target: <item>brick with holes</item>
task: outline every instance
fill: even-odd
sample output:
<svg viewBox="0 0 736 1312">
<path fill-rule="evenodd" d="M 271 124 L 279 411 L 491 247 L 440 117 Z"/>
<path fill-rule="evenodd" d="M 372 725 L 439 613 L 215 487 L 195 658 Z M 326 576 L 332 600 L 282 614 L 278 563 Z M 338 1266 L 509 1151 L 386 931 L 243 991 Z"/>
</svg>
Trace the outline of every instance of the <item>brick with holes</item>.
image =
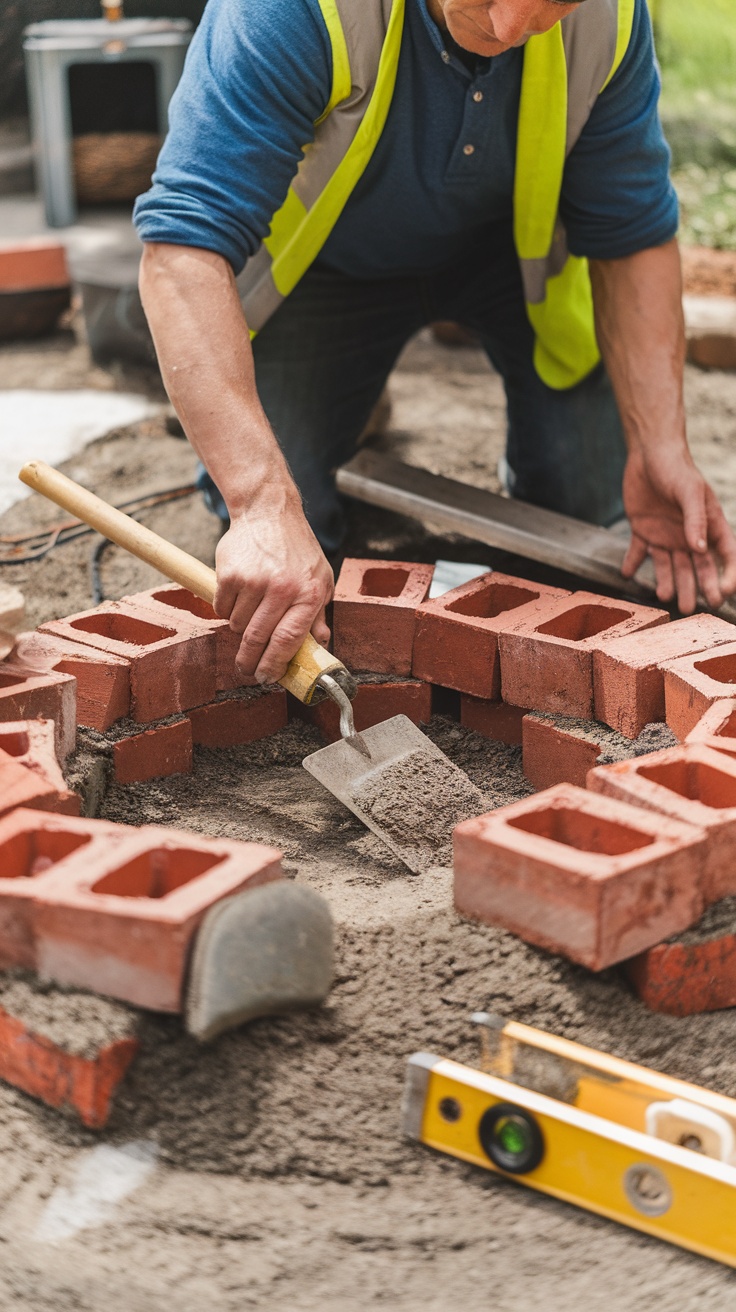
<svg viewBox="0 0 736 1312">
<path fill-rule="evenodd" d="M 83 853 L 96 852 L 99 859 L 109 860 L 116 845 L 131 832 L 127 827 L 107 822 L 46 813 L 33 809 L 18 808 L 0 820 L 0 968 L 19 967 L 36 969 L 33 906 L 41 881 L 55 871 L 66 870 L 71 877 Z"/>
<path fill-rule="evenodd" d="M 62 764 L 74 749 L 76 740 L 76 679 L 69 674 L 58 672 L 40 672 L 16 660 L 7 660 L 0 665 L 0 723 L 39 718 L 51 720 L 55 726 L 55 742 L 58 759 Z"/>
<path fill-rule="evenodd" d="M 211 632 L 194 630 L 190 624 L 165 623 L 124 602 L 111 602 L 95 609 L 43 624 L 40 630 L 125 659 L 130 667 L 131 715 L 135 721 L 145 723 L 174 714 L 212 700 L 215 695 L 216 671 L 215 639 Z"/>
<path fill-rule="evenodd" d="M 35 669 L 58 672 L 73 676 L 77 682 L 77 724 L 103 732 L 111 727 L 117 720 L 130 714 L 130 662 L 122 657 L 44 632 L 35 631 L 22 634 L 17 642 L 27 664 Z"/>
<path fill-rule="evenodd" d="M 70 814 L 79 814 L 80 799 L 78 795 L 68 789 L 56 757 L 55 728 L 52 720 L 34 719 L 0 724 L 0 750 L 30 771 L 56 792 L 59 804 L 51 808 Z M 0 807 L 3 800 L 0 795 Z"/>
<path fill-rule="evenodd" d="M 507 626 L 526 620 L 531 624 L 547 614 L 547 604 L 570 595 L 566 591 L 491 571 L 421 606 L 418 611 L 414 646 L 413 669 L 415 677 L 485 699 L 498 699 L 500 695 L 499 636 Z"/>
<path fill-rule="evenodd" d="M 333 607 L 334 653 L 352 670 L 401 675 L 411 674 L 416 611 L 428 594 L 434 571 L 434 566 L 413 562 L 345 559 L 336 584 Z"/>
<path fill-rule="evenodd" d="M 731 698 L 714 702 L 686 737 L 685 743 L 697 743 L 736 757 L 736 699 Z"/>
<path fill-rule="evenodd" d="M 700 614 L 629 634 L 623 638 L 611 639 L 594 652 L 594 717 L 630 738 L 636 738 L 645 726 L 665 719 L 665 684 L 662 666 L 664 662 L 703 651 L 736 640 L 736 627 L 718 616 Z"/>
<path fill-rule="evenodd" d="M 613 639 L 666 623 L 670 616 L 664 611 L 585 592 L 577 592 L 548 607 L 543 617 L 522 618 L 499 635 L 502 698 L 514 705 L 587 719 L 593 719 L 593 653 Z"/>
<path fill-rule="evenodd" d="M 707 837 L 707 845 L 703 860 L 703 885 L 706 904 L 736 893 L 736 761 L 725 754 L 697 744 L 687 744 L 623 762 L 593 768 L 588 776 L 587 788 L 662 815 L 680 819 L 704 829 Z"/>
<path fill-rule="evenodd" d="M 454 904 L 460 914 L 509 930 L 530 943 L 565 956 L 596 971 L 621 961 L 692 925 L 704 909 L 699 867 L 707 843 L 702 830 L 566 784 L 561 785 L 457 826 L 454 837 Z"/>
<path fill-rule="evenodd" d="M 242 683 L 242 679 L 235 666 L 235 660 L 242 638 L 242 634 L 231 631 L 228 620 L 218 618 L 212 606 L 189 590 L 177 584 L 167 584 L 125 597 L 121 600 L 138 609 L 151 612 L 163 623 L 190 624 L 194 630 L 211 632 L 215 638 L 216 660 L 216 688 L 218 692 L 238 688 Z"/>
<path fill-rule="evenodd" d="M 664 677 L 666 721 L 682 742 L 714 702 L 732 697 L 736 680 L 736 641 L 729 644 L 720 645 L 714 650 L 684 657 L 664 663 L 662 667 Z"/>
<path fill-rule="evenodd" d="M 180 1012 L 188 952 L 197 928 L 209 907 L 231 894 L 282 878 L 281 853 L 265 845 L 204 838 L 172 829 L 146 826 L 134 831 L 106 859 L 82 853 L 73 873 L 68 867 L 46 877 L 34 904 L 37 967 L 41 977 L 63 984 L 86 988 L 141 1007 L 164 1012 Z"/>
</svg>

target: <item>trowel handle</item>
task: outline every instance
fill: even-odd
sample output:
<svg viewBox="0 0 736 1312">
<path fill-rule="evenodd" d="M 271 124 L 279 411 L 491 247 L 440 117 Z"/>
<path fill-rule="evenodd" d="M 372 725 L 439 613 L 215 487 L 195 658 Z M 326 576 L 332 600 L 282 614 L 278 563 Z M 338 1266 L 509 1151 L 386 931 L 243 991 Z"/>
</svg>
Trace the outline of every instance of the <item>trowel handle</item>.
<svg viewBox="0 0 736 1312">
<path fill-rule="evenodd" d="M 96 530 L 108 539 L 154 567 L 172 581 L 181 585 L 212 605 L 214 600 L 216 585 L 216 572 L 42 461 L 36 460 L 25 464 L 19 474 L 20 480 Z M 321 674 L 345 671 L 343 664 L 320 646 L 312 636 L 308 635 L 279 683 L 301 701 L 307 703 L 311 700 Z"/>
</svg>

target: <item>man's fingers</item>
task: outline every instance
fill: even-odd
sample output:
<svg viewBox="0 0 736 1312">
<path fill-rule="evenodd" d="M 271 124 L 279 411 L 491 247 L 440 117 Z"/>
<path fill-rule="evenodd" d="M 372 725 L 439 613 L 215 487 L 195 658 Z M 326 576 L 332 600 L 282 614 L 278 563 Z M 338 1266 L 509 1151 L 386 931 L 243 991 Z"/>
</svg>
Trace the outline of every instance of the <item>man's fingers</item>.
<svg viewBox="0 0 736 1312">
<path fill-rule="evenodd" d="M 660 548 L 650 547 L 649 552 L 654 565 L 656 582 L 656 595 L 659 600 L 666 603 L 671 601 L 675 594 L 672 558 L 669 552 Z"/>
<path fill-rule="evenodd" d="M 707 603 L 712 609 L 718 609 L 722 603 L 724 598 L 721 587 L 717 565 L 711 551 L 704 554 L 691 557 L 696 576 L 699 590 Z"/>
<path fill-rule="evenodd" d="M 621 567 L 621 572 L 624 578 L 632 578 L 645 559 L 648 553 L 648 547 L 645 541 L 633 533 L 628 548 Z"/>
<path fill-rule="evenodd" d="M 289 609 L 289 602 L 270 591 L 257 608 L 244 632 L 236 660 L 237 668 L 242 675 L 255 676 L 260 680 L 260 663 L 275 630 Z M 282 669 L 275 677 L 279 678 L 284 671 Z M 293 651 L 298 648 L 298 642 Z"/>
<path fill-rule="evenodd" d="M 708 550 L 708 540 L 707 485 L 694 471 L 693 476 L 688 479 L 682 492 L 678 498 L 683 519 L 683 530 L 688 550 L 694 554 L 702 554 Z"/>
<path fill-rule="evenodd" d="M 259 662 L 255 672 L 258 682 L 269 683 L 276 682 L 286 671 L 288 665 L 310 631 L 311 618 L 311 609 L 307 604 L 301 603 L 290 608 L 273 631 L 269 642 Z"/>
<path fill-rule="evenodd" d="M 697 586 L 693 560 L 688 552 L 676 551 L 671 554 L 678 608 L 685 615 L 692 614 L 695 609 L 697 598 Z"/>
<path fill-rule="evenodd" d="M 722 599 L 728 597 L 736 591 L 736 537 L 729 525 L 723 512 L 714 495 L 711 493 L 713 503 L 710 507 L 710 540 L 721 566 L 721 571 L 719 583 Z"/>
<path fill-rule="evenodd" d="M 324 606 L 320 613 L 314 621 L 311 628 L 312 635 L 320 645 L 327 647 L 329 643 L 331 635 L 330 629 L 326 622 L 325 610 Z"/>
</svg>

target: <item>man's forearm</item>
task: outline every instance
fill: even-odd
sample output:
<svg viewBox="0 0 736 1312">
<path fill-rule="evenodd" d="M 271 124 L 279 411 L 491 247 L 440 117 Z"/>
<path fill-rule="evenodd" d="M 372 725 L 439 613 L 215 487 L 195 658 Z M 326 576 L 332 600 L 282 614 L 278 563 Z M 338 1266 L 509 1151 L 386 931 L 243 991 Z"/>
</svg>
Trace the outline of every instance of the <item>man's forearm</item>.
<svg viewBox="0 0 736 1312">
<path fill-rule="evenodd" d="M 615 393 L 629 450 L 639 449 L 653 456 L 661 447 L 686 449 L 686 434 L 683 389 L 685 345 L 680 258 L 678 244 L 674 241 L 619 260 L 591 261 L 590 267 L 599 344 Z"/>
<path fill-rule="evenodd" d="M 258 398 L 249 333 L 230 266 L 222 257 L 204 250 L 178 246 L 150 244 L 144 248 L 140 281 L 141 296 L 155 344 L 164 383 L 189 439 L 217 485 L 233 518 L 260 500 L 268 499 L 275 511 L 281 501 L 298 500 L 298 494 Z"/>
</svg>

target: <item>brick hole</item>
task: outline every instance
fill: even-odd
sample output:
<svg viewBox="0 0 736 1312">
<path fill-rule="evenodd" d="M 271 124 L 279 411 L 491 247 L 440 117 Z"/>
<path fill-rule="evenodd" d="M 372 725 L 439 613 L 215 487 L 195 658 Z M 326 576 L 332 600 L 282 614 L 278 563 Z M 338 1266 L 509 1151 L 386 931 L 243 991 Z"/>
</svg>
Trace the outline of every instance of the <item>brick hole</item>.
<svg viewBox="0 0 736 1312">
<path fill-rule="evenodd" d="M 496 584 L 491 581 L 485 588 L 468 597 L 458 599 L 445 608 L 449 612 L 479 618 L 492 618 L 538 599 L 540 594 L 535 590 L 500 583 Z"/>
<path fill-rule="evenodd" d="M 736 684 L 736 655 L 729 655 L 720 657 L 712 657 L 695 663 L 694 668 L 715 681 L 725 684 Z"/>
<path fill-rule="evenodd" d="M 736 738 L 736 709 L 729 714 L 729 715 L 716 732 L 715 736 L 727 738 Z"/>
<path fill-rule="evenodd" d="M 161 591 L 153 594 L 154 599 L 160 603 L 176 609 L 186 611 L 199 618 L 212 621 L 218 618 L 212 606 L 186 589 L 180 589 L 174 592 Z"/>
<path fill-rule="evenodd" d="M 637 773 L 642 777 L 662 786 L 687 799 L 715 809 L 736 807 L 736 779 L 712 766 L 690 761 L 680 761 L 650 766 L 639 767 Z"/>
<path fill-rule="evenodd" d="M 92 886 L 91 892 L 122 897 L 159 899 L 163 898 L 207 872 L 225 859 L 225 855 L 214 855 L 210 853 L 160 848 L 142 854 L 111 872 Z"/>
<path fill-rule="evenodd" d="M 91 835 L 54 832 L 39 831 L 26 831 L 17 834 L 0 846 L 0 878 L 14 878 L 33 877 L 42 873 L 90 841 Z"/>
<path fill-rule="evenodd" d="M 121 643 L 146 646 L 176 635 L 175 630 L 156 625 L 125 615 L 113 612 L 101 613 L 72 621 L 71 627 L 85 632 L 97 634 Z"/>
<path fill-rule="evenodd" d="M 0 749 L 12 757 L 21 757 L 27 754 L 30 749 L 30 741 L 29 734 L 25 731 L 15 731 L 6 733 L 0 730 Z"/>
<path fill-rule="evenodd" d="M 0 673 L 0 688 L 7 688 L 21 685 L 27 683 L 30 676 L 19 676 L 14 674 Z"/>
<path fill-rule="evenodd" d="M 584 851 L 612 856 L 628 853 L 650 845 L 655 841 L 652 836 L 637 831 L 619 823 L 569 808 L 547 807 L 507 821 L 508 826 Z"/>
<path fill-rule="evenodd" d="M 536 633 L 553 636 L 572 641 L 583 641 L 619 624 L 630 617 L 632 613 L 619 610 L 614 611 L 608 607 L 592 605 L 579 605 L 534 629 Z"/>
<path fill-rule="evenodd" d="M 359 591 L 359 595 L 389 598 L 400 596 L 404 589 L 410 577 L 409 571 L 404 569 L 384 569 L 366 569 Z"/>
</svg>

